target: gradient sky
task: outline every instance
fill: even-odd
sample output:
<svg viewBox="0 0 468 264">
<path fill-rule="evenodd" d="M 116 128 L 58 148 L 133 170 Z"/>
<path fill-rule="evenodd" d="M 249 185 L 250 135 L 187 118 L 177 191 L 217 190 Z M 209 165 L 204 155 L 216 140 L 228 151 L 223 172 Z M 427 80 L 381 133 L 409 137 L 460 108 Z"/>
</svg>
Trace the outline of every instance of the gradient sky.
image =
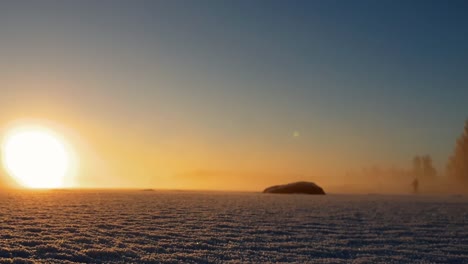
<svg viewBox="0 0 468 264">
<path fill-rule="evenodd" d="M 268 184 L 299 179 L 332 179 L 343 176 L 350 169 L 374 165 L 408 167 L 414 154 L 431 154 L 441 171 L 467 118 L 468 86 L 468 5 L 466 1 L 331 1 L 0 1 L 0 122 L 3 127 L 18 118 L 53 123 L 76 148 L 81 162 L 78 185 L 86 187 L 141 187 L 229 189 L 255 189 Z"/>
</svg>

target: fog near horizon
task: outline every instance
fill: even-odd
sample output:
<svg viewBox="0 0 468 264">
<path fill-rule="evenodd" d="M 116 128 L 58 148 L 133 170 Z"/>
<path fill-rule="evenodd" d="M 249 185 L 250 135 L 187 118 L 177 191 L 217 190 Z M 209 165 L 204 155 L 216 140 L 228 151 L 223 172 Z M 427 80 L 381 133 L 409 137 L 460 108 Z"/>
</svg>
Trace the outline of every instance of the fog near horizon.
<svg viewBox="0 0 468 264">
<path fill-rule="evenodd" d="M 412 184 L 417 175 L 413 162 L 415 156 L 430 155 L 436 174 L 428 178 L 419 177 L 419 191 L 423 193 L 457 193 L 446 169 L 467 117 L 468 79 L 466 75 L 468 36 L 467 4 L 462 1 L 443 2 L 369 1 L 340 2 L 300 1 L 294 6 L 281 1 L 262 2 L 240 1 L 227 4 L 216 1 L 185 2 L 181 1 L 103 1 L 57 2 L 5 1 L 0 4 L 0 35 L 2 39 L 0 70 L 0 132 L 2 136 L 16 124 L 40 124 L 53 129 L 73 148 L 78 161 L 77 172 L 64 183 L 64 188 L 132 188 L 237 190 L 260 191 L 271 185 L 300 181 L 313 181 L 331 192 L 376 193 L 410 193 L 414 191 Z M 1 175 L 4 182 L 14 182 L 3 168 Z"/>
</svg>

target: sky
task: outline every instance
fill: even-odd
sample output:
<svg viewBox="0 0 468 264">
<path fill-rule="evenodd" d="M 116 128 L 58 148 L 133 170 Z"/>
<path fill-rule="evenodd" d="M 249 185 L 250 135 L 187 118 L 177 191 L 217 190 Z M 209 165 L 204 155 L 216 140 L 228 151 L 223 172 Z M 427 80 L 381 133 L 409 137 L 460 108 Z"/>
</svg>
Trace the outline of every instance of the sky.
<svg viewBox="0 0 468 264">
<path fill-rule="evenodd" d="M 268 185 L 304 179 L 329 184 L 353 181 L 346 178 L 346 171 L 370 166 L 409 167 L 415 154 L 431 154 L 438 169 L 442 171 L 467 118 L 468 85 L 468 21 L 466 1 L 201 1 L 176 1 L 1 1 L 0 9 L 0 127 L 5 130 L 13 122 L 38 122 L 53 127 L 74 147 L 80 161 L 79 172 L 70 186 L 88 187 L 212 189 L 258 190 Z"/>
</svg>

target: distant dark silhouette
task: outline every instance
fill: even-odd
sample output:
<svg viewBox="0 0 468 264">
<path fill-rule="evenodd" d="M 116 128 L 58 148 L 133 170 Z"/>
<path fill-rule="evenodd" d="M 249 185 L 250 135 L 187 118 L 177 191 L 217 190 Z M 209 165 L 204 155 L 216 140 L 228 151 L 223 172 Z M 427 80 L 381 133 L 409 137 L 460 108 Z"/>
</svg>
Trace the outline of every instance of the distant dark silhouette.
<svg viewBox="0 0 468 264">
<path fill-rule="evenodd" d="M 456 143 L 455 149 L 453 154 L 450 158 L 447 165 L 447 175 L 452 181 L 465 187 L 468 187 L 468 120 L 466 120 L 464 130 L 462 134 L 458 139 Z"/>
<path fill-rule="evenodd" d="M 413 193 L 418 193 L 419 183 L 418 179 L 416 178 L 415 178 L 412 183 L 413 191 Z"/>
<path fill-rule="evenodd" d="M 296 183 L 292 183 L 283 185 L 278 185 L 270 187 L 264 190 L 263 193 L 268 193 L 289 194 L 296 194 L 294 193 L 303 194 L 313 194 L 324 195 L 325 193 L 323 189 L 314 183 L 312 182 L 294 182 Z"/>
</svg>

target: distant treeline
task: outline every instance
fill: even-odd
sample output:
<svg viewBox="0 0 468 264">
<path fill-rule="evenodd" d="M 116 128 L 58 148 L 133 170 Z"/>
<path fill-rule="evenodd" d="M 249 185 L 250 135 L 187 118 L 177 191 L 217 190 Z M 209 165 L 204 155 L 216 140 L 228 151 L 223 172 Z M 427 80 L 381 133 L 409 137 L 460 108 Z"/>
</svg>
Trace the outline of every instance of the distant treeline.
<svg viewBox="0 0 468 264">
<path fill-rule="evenodd" d="M 383 191 L 398 192 L 412 190 L 417 191 L 418 185 L 421 192 L 468 193 L 468 120 L 466 120 L 463 133 L 457 140 L 453 153 L 446 164 L 446 168 L 439 173 L 434 167 L 432 159 L 430 155 L 418 155 L 413 158 L 411 167 L 406 169 L 397 167 L 383 168 L 375 166 L 363 169 L 359 172 L 348 172 L 348 178 L 357 181 L 358 184 L 365 185 L 378 191 Z"/>
</svg>

